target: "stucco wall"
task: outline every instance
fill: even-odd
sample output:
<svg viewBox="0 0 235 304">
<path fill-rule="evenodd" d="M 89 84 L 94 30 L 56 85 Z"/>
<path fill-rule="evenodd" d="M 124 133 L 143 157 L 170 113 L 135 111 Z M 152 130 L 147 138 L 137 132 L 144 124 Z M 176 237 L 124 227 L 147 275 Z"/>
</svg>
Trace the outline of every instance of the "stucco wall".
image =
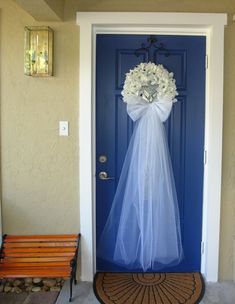
<svg viewBox="0 0 235 304">
<path fill-rule="evenodd" d="M 10 0 L 0 2 L 1 13 L 0 17 L 1 25 L 0 51 L 1 57 L 1 123 L 2 197 L 3 233 L 62 233 L 79 232 L 78 176 L 78 79 L 79 29 L 73 22 L 57 23 L 42 23 L 52 27 L 55 32 L 55 76 L 48 78 L 36 78 L 25 76 L 23 70 L 24 25 L 39 25 L 31 17 Z M 70 137 L 58 137 L 58 131 L 59 120 L 68 120 L 70 124 Z"/>
<path fill-rule="evenodd" d="M 230 0 L 197 1 L 191 0 L 101 0 L 65 0 L 65 22 L 51 23 L 47 22 L 42 24 L 51 26 L 55 31 L 55 77 L 45 79 L 28 77 L 23 75 L 23 29 L 25 25 L 34 25 L 39 24 L 31 17 L 10 0 L 0 0 L 0 13 L 1 34 L 0 38 L 1 104 L 2 209 L 3 213 L 3 228 L 5 233 L 56 233 L 77 232 L 79 228 L 78 173 L 78 82 L 79 29 L 75 24 L 75 11 L 164 11 L 187 12 L 217 12 L 229 14 L 229 24 L 225 31 L 225 78 L 223 164 L 222 193 L 221 240 L 220 253 L 220 280 L 228 280 L 233 278 L 233 241 L 235 214 L 235 119 L 235 82 L 235 26 L 231 20 L 231 16 L 235 11 L 235 2 Z M 58 136 L 58 120 L 70 120 L 70 136 L 66 138 Z"/>
</svg>

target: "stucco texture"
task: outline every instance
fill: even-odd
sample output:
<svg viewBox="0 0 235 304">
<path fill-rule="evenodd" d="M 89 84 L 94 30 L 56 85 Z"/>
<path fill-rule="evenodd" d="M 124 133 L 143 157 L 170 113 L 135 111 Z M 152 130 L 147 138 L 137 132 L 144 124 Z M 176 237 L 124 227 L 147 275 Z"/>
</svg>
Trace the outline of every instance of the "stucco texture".
<svg viewBox="0 0 235 304">
<path fill-rule="evenodd" d="M 0 36 L 1 106 L 1 165 L 3 233 L 64 233 L 77 232 L 79 228 L 78 168 L 79 164 L 78 138 L 79 118 L 78 112 L 79 68 L 79 29 L 75 22 L 76 11 L 150 11 L 227 13 L 229 17 L 229 23 L 225 30 L 225 68 L 223 158 L 221 232 L 220 255 L 220 266 L 219 275 L 221 280 L 233 280 L 233 243 L 235 212 L 235 107 L 234 101 L 235 97 L 235 26 L 232 22 L 232 15 L 235 11 L 235 0 L 229 0 L 180 0 L 111 0 L 65 0 L 64 15 L 64 22 L 51 22 L 38 23 L 11 0 L 0 0 L 0 16 L 1 32 Z M 55 76 L 50 78 L 36 78 L 24 76 L 23 71 L 23 51 L 24 25 L 50 25 L 55 30 Z M 68 120 L 70 124 L 70 137 L 58 137 L 58 124 L 59 120 Z"/>
<path fill-rule="evenodd" d="M 1 23 L 1 119 L 1 156 L 3 233 L 29 234 L 34 233 L 75 233 L 79 231 L 78 175 L 78 100 L 77 96 L 78 84 L 79 29 L 74 22 L 47 23 L 55 32 L 55 40 L 54 51 L 55 64 L 54 77 L 44 78 L 37 78 L 25 76 L 23 71 L 24 63 L 24 25 L 41 25 L 11 1 L 0 1 L 1 13 L 0 17 Z M 58 132 L 59 120 L 69 120 L 69 137 L 60 137 Z"/>
</svg>

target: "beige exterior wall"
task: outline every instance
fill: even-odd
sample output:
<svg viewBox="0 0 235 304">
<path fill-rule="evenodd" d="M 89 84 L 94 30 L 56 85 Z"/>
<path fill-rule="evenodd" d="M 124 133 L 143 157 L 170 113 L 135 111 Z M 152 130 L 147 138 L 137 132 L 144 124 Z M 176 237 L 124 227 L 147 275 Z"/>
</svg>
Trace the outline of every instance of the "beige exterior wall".
<svg viewBox="0 0 235 304">
<path fill-rule="evenodd" d="M 40 23 L 51 26 L 55 32 L 55 76 L 48 78 L 36 78 L 24 76 L 23 69 L 24 25 L 39 25 L 31 17 L 10 0 L 0 2 L 1 13 L 0 18 L 0 26 L 1 34 L 0 38 L 1 78 L 1 151 L 3 233 L 62 233 L 79 232 L 78 175 L 78 75 L 79 29 L 74 22 Z M 59 120 L 68 120 L 70 124 L 70 137 L 58 137 L 58 131 Z"/>
<path fill-rule="evenodd" d="M 3 227 L 4 233 L 62 233 L 77 232 L 79 228 L 78 171 L 78 113 L 79 29 L 75 23 L 75 11 L 163 11 L 186 12 L 223 12 L 229 14 L 229 24 L 225 31 L 225 85 L 224 118 L 223 168 L 220 266 L 220 280 L 228 280 L 233 278 L 233 240 L 235 217 L 235 87 L 235 26 L 231 20 L 231 16 L 235 9 L 235 1 L 225 0 L 197 0 L 163 0 L 101 0 L 65 0 L 65 22 L 52 23 L 48 22 L 39 23 L 26 13 L 10 0 L 0 0 L 0 51 L 0 63 L 1 81 L 0 85 L 1 107 L 1 153 L 2 163 L 1 167 Z M 51 78 L 35 78 L 24 76 L 23 71 L 23 51 L 24 25 L 50 25 L 55 31 L 55 76 Z M 58 120 L 68 120 L 70 124 L 70 137 L 58 137 Z"/>
</svg>

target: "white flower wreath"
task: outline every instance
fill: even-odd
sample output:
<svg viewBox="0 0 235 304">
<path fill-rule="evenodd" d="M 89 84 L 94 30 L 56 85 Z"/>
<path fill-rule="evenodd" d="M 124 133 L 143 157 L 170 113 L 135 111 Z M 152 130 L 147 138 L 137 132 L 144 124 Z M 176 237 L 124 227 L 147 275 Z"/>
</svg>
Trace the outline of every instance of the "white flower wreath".
<svg viewBox="0 0 235 304">
<path fill-rule="evenodd" d="M 127 73 L 123 89 L 121 93 L 123 97 L 124 102 L 129 103 L 133 102 L 133 98 L 128 98 L 130 97 L 137 96 L 141 97 L 146 102 L 150 103 L 157 100 L 166 101 L 171 101 L 173 102 L 178 101 L 174 98 L 178 95 L 176 88 L 175 80 L 172 72 L 168 72 L 161 64 L 157 65 L 153 63 L 149 62 L 147 63 L 141 63 L 132 70 Z"/>
</svg>

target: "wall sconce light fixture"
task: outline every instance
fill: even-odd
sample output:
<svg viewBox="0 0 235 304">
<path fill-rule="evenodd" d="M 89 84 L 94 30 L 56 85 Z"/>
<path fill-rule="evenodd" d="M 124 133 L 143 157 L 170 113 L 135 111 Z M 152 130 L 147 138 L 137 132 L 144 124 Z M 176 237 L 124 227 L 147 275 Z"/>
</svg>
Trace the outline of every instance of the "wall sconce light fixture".
<svg viewBox="0 0 235 304">
<path fill-rule="evenodd" d="M 24 58 L 25 56 L 24 65 L 24 71 L 25 75 L 32 76 L 53 76 L 53 31 L 50 27 L 44 26 L 26 26 L 25 29 L 25 43 Z"/>
</svg>

